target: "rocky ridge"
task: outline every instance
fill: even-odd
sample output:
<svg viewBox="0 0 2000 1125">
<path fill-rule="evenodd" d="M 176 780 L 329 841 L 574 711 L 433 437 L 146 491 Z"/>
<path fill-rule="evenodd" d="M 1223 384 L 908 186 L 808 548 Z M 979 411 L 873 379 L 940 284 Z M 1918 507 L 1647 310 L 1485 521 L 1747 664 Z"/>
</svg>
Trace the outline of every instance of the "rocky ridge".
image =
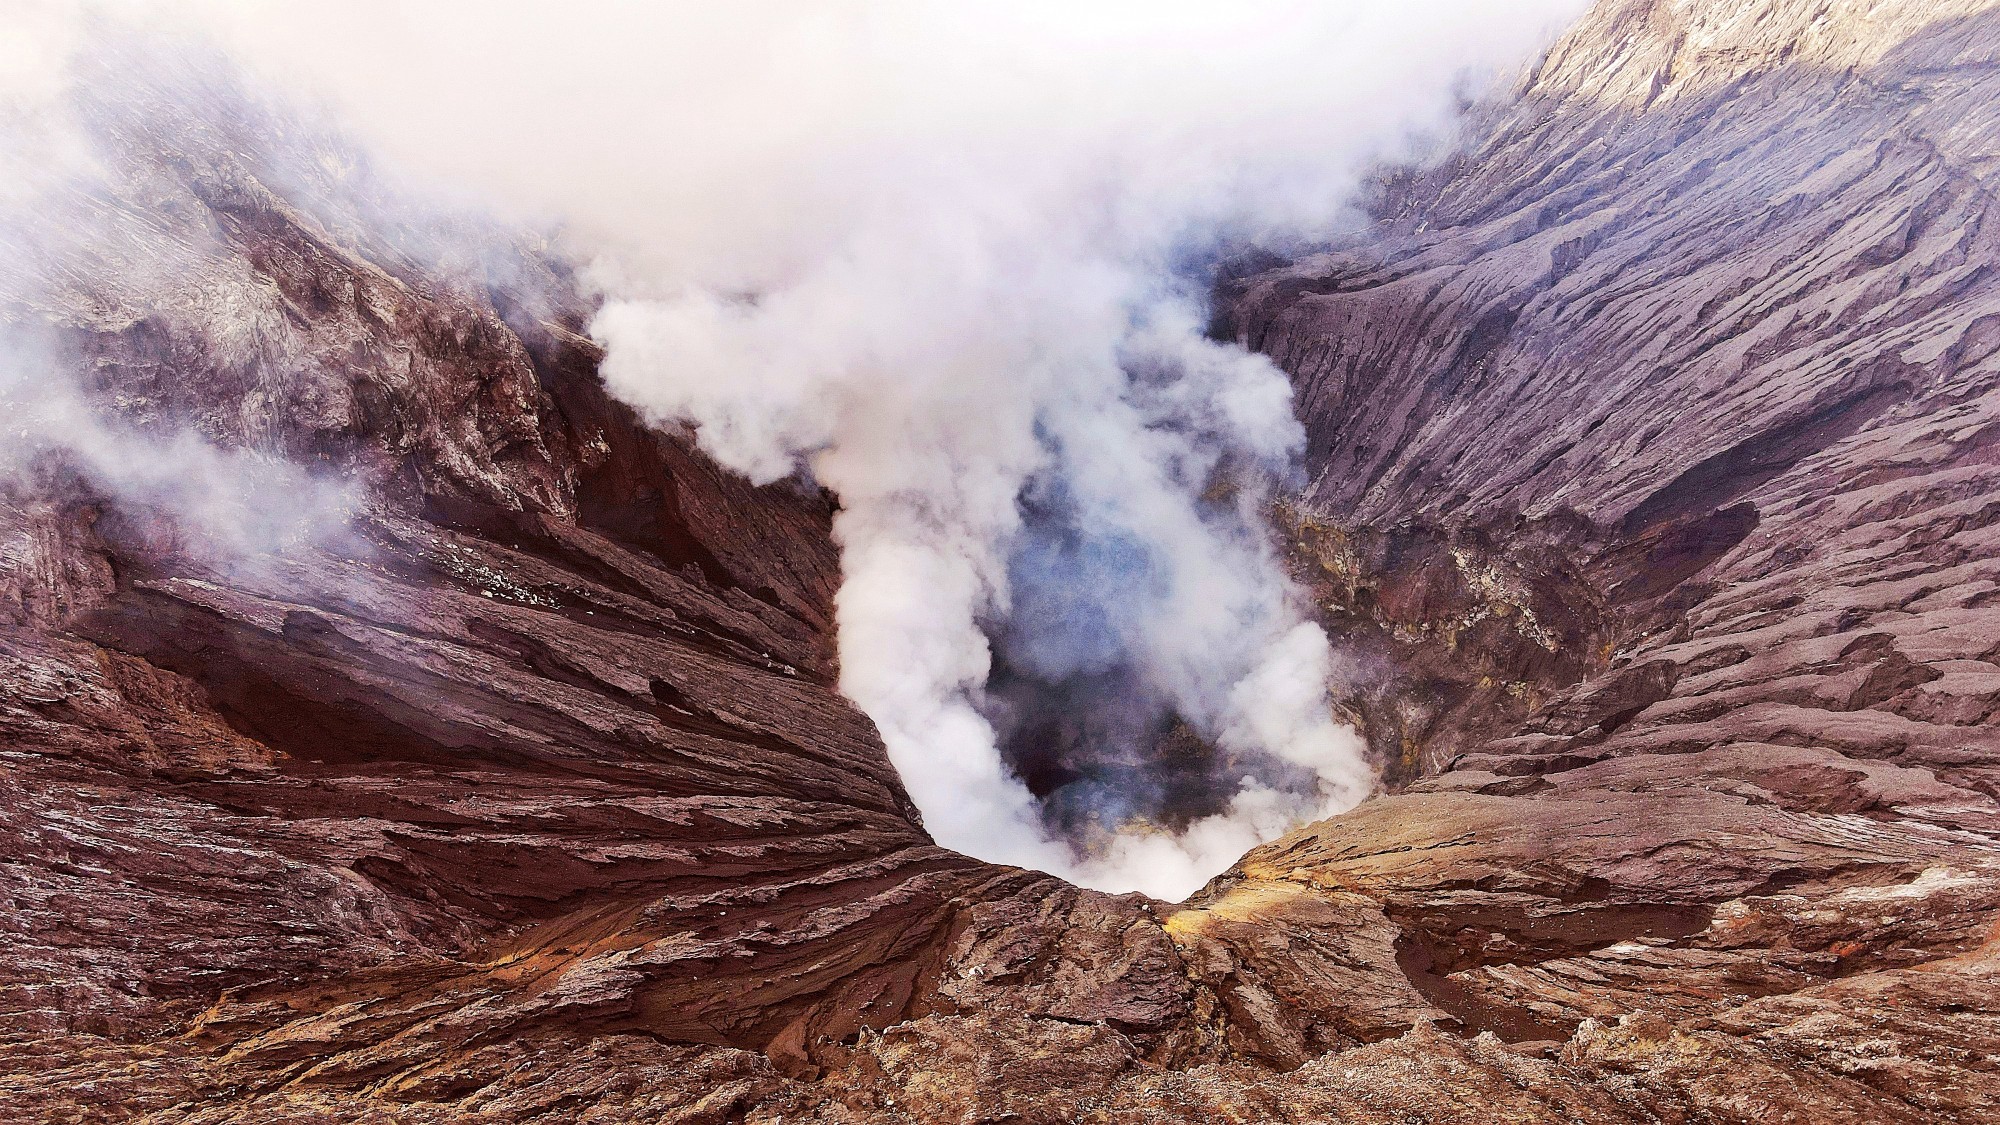
<svg viewBox="0 0 2000 1125">
<path fill-rule="evenodd" d="M 929 842 L 868 723 L 832 690 L 829 498 L 738 483 L 605 397 L 561 267 L 512 243 L 467 271 L 444 245 L 356 221 L 352 184 L 300 174 L 321 142 L 263 122 L 235 135 L 153 103 L 85 231 L 113 264 L 126 231 L 173 249 L 170 271 L 76 270 L 8 294 L 9 319 L 51 332 L 95 399 L 141 432 L 191 431 L 373 482 L 353 528 L 248 560 L 214 555 L 58 456 L 0 493 L 0 928 L 0 1119 L 25 1121 L 844 1121 L 1921 1122 L 2000 1116 L 1999 608 L 1994 605 L 2000 314 L 1987 212 L 2000 129 L 2000 11 L 1975 3 L 1601 3 L 1487 121 L 1467 156 L 1387 184 L 1381 224 L 1347 246 L 1233 282 L 1223 320 L 1295 377 L 1315 481 L 1288 513 L 1298 567 L 1334 626 L 1379 669 L 1356 703 L 1403 789 L 1257 850 L 1186 905 L 1096 894 L 946 852 Z"/>
</svg>

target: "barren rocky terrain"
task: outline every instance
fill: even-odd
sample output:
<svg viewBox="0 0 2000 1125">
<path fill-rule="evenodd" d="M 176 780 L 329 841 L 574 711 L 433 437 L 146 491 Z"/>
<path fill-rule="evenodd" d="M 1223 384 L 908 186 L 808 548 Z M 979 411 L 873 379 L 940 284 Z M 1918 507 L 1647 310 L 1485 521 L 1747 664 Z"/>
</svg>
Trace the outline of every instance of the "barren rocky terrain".
<svg viewBox="0 0 2000 1125">
<path fill-rule="evenodd" d="M 142 121 L 72 239 L 4 231 L 51 262 L 33 285 L 5 278 L 4 312 L 130 427 L 269 452 L 370 483 L 350 528 L 247 559 L 214 555 L 55 455 L 0 490 L 0 1120 L 27 1122 L 1853 1122 L 2000 1121 L 2000 227 L 2000 8 L 1975 0 L 1631 0 L 1598 4 L 1504 102 L 1477 111 L 1461 156 L 1382 177 L 1377 224 L 1342 246 L 1226 282 L 1219 324 L 1294 376 L 1312 483 L 1279 514 L 1297 572 L 1356 664 L 1352 698 L 1392 792 L 1256 850 L 1185 905 L 1094 893 L 935 847 L 867 721 L 833 689 L 831 497 L 791 484 L 753 490 L 606 398 L 573 284 L 536 247 L 462 231 L 490 260 L 357 222 L 342 182 L 299 181 L 254 117 L 236 135 L 173 103 L 105 108 L 107 123 Z M 130 240 L 171 250 L 140 272 L 120 256 Z"/>
</svg>

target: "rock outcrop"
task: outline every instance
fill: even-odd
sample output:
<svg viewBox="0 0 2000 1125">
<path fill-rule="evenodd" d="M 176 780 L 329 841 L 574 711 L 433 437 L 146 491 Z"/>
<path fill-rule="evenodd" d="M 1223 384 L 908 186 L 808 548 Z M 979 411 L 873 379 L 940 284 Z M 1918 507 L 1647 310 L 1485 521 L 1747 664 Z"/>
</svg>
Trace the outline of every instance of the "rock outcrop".
<svg viewBox="0 0 2000 1125">
<path fill-rule="evenodd" d="M 212 550 L 72 457 L 45 455 L 0 494 L 0 1120 L 31 1122 L 1183 1122 L 1920 1122 L 2000 1118 L 2000 326 L 2000 245 L 1987 227 L 2000 145 L 2000 10 L 1981 3 L 1666 0 L 1600 4 L 1448 164 L 1384 177 L 1380 223 L 1347 246 L 1230 282 L 1222 322 L 1295 376 L 1315 483 L 1284 512 L 1299 571 L 1334 628 L 1379 671 L 1354 701 L 1398 791 L 1256 850 L 1186 905 L 1094 893 L 932 845 L 868 723 L 833 690 L 831 499 L 789 486 L 753 490 L 606 398 L 562 267 L 505 236 L 389 222 L 382 198 L 270 147 L 328 145 L 255 118 L 232 133 L 172 97 L 103 108 L 119 179 L 60 240 L 9 231 L 59 265 L 9 289 L 6 307 L 123 427 L 276 454 L 368 483 L 354 520 L 252 556 Z"/>
</svg>

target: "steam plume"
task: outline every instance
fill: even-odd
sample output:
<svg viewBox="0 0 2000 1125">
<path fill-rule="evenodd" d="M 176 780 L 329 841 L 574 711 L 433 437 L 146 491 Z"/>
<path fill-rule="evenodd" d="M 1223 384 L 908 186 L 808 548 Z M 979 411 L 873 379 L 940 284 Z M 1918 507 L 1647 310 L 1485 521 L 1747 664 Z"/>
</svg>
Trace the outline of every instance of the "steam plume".
<svg viewBox="0 0 2000 1125">
<path fill-rule="evenodd" d="M 837 493 L 845 583 L 838 600 L 843 689 L 876 720 L 935 837 L 977 855 L 1055 870 L 1096 886 L 1182 896 L 1258 840 L 1361 799 L 1371 783 L 1356 737 L 1331 714 L 1338 659 L 1286 580 L 1264 526 L 1264 508 L 1295 470 L 1301 439 L 1284 377 L 1263 359 L 1206 337 L 1204 296 L 1217 261 L 1252 247 L 1289 248 L 1342 228 L 1359 173 L 1449 119 L 1467 74 L 1521 61 L 1578 0 L 1162 3 L 931 3 L 866 0 L 619 4 L 307 2 L 260 8 L 187 1 L 253 65 L 320 90 L 381 147 L 445 181 L 477 186 L 519 213 L 562 218 L 607 299 L 591 330 L 609 347 L 604 373 L 615 391 L 663 424 L 686 425 L 717 459 L 761 482 L 803 472 Z M 1036 711 L 1056 704 L 1102 719 L 1107 766 L 1037 800 L 1017 774 Z M 1146 770 L 1147 734 L 1177 724 L 1205 746 L 1203 799 L 1178 805 Z"/>
</svg>

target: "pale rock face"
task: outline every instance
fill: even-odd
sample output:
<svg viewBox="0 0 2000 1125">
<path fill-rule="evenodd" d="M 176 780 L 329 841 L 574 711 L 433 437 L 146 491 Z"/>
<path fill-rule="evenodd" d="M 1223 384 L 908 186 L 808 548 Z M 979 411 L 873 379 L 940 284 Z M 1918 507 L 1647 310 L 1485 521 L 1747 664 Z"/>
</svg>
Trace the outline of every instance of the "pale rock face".
<svg viewBox="0 0 2000 1125">
<path fill-rule="evenodd" d="M 1923 52 L 1934 60 L 1939 43 L 1949 40 L 1958 65 L 1990 60 L 1999 47 L 1975 30 L 1992 6 L 1984 0 L 1771 0 L 1759 3 L 1722 3 L 1711 0 L 1632 0 L 1597 4 L 1547 56 L 1526 84 L 1528 93 L 1594 101 L 1631 110 L 1717 92 L 1742 79 L 1781 69 L 1808 69 L 1837 74 L 1873 68 L 1892 61 L 1913 40 L 1927 41 Z"/>
<path fill-rule="evenodd" d="M 1383 671 L 1357 709 L 1400 791 L 1258 849 L 1184 906 L 1090 893 L 932 845 L 868 723 L 834 691 L 828 499 L 785 486 L 753 490 L 607 401 L 562 272 L 526 250 L 511 288 L 352 234 L 321 194 L 263 178 L 253 155 L 183 137 L 195 159 L 134 167 L 117 229 L 202 231 L 194 282 L 140 286 L 84 270 L 58 295 L 9 296 L 8 317 L 48 328 L 134 422 L 345 467 L 373 483 L 353 529 L 247 565 L 197 552 L 148 512 L 47 461 L 0 494 L 0 1121 L 132 1121 L 1929 1122 L 2000 1118 L 2000 851 L 2000 304 L 1989 184 L 2000 142 L 2000 10 L 1968 3 L 1601 4 L 1450 165 L 1386 182 L 1382 225 L 1350 245 L 1231 283 L 1224 321 L 1292 374 L 1311 441 L 1313 485 L 1287 512 L 1297 566 L 1338 638 Z"/>
</svg>

